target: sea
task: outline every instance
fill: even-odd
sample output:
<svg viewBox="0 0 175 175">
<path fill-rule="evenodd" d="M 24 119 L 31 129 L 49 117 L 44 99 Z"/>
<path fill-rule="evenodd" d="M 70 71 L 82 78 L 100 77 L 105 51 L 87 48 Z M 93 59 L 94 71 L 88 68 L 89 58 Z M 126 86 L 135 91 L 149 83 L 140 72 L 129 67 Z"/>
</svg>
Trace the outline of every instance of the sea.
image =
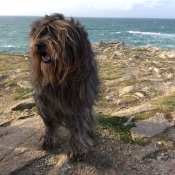
<svg viewBox="0 0 175 175">
<path fill-rule="evenodd" d="M 99 41 L 107 42 L 114 41 L 124 42 L 125 44 L 135 46 L 152 46 L 162 48 L 175 50 L 175 19 L 161 19 L 131 18 L 76 18 L 85 28 L 88 33 L 90 40 L 92 44 Z M 30 30 L 31 23 L 41 17 L 27 16 L 0 16 L 0 52 L 7 53 L 21 53 L 28 52 L 29 48 L 29 41 L 28 34 Z"/>
</svg>

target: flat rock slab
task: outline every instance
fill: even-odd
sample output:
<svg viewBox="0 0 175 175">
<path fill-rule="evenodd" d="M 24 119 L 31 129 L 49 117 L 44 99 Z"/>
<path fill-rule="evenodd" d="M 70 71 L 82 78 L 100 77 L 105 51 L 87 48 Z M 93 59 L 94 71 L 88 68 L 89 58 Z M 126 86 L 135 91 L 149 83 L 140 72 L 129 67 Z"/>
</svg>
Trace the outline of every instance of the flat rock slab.
<svg viewBox="0 0 175 175">
<path fill-rule="evenodd" d="M 14 106 L 13 106 L 11 110 L 15 111 L 13 110 L 19 110 L 30 109 L 35 106 L 35 103 L 33 98 L 31 98 L 33 97 L 29 98 L 25 100 L 21 101 L 17 104 Z"/>
<path fill-rule="evenodd" d="M 133 90 L 134 90 L 134 86 L 128 86 L 124 87 L 120 90 L 119 95 L 120 96 L 121 96 L 130 92 Z"/>
<path fill-rule="evenodd" d="M 131 131 L 131 135 L 133 139 L 140 138 L 149 138 L 154 136 L 162 132 L 166 129 L 174 125 L 174 122 L 170 122 L 165 118 L 163 114 L 158 114 L 160 115 L 157 115 L 148 119 L 138 122 L 134 123 L 136 124 L 136 127 L 131 128 L 130 133 Z"/>
<path fill-rule="evenodd" d="M 42 151 L 39 147 L 38 145 L 39 139 L 42 134 L 41 130 L 45 129 L 44 128 L 43 123 L 40 117 L 34 116 L 35 117 L 28 118 L 24 120 L 18 120 L 14 122 L 9 126 L 0 128 L 0 170 L 1 170 L 0 174 L 4 175 L 8 175 L 27 165 L 33 161 L 42 157 L 46 155 L 46 152 Z"/>
<path fill-rule="evenodd" d="M 68 170 L 70 165 L 69 164 L 69 157 L 68 159 L 67 155 L 62 154 L 60 155 L 59 155 L 57 164 L 56 164 L 52 170 L 50 171 L 49 171 L 48 175 L 65 175 L 67 170 L 67 168 Z"/>
<path fill-rule="evenodd" d="M 168 136 L 174 141 L 175 141 L 175 128 L 173 128 L 168 132 Z"/>
<path fill-rule="evenodd" d="M 130 116 L 136 113 L 147 111 L 153 110 L 155 108 L 153 106 L 148 104 L 149 105 L 144 104 L 144 105 L 133 107 L 132 107 L 128 109 L 122 110 L 115 112 L 114 112 L 110 115 L 115 116 Z"/>
<path fill-rule="evenodd" d="M 21 81 L 17 83 L 20 87 L 25 88 L 32 88 L 32 86 L 30 82 L 31 81 Z"/>
</svg>

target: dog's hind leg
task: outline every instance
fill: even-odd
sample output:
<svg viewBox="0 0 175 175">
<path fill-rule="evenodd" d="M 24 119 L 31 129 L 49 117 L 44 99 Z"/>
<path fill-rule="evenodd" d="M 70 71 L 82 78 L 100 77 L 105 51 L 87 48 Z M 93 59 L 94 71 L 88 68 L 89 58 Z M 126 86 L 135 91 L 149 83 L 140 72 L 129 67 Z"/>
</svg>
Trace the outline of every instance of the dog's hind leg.
<svg viewBox="0 0 175 175">
<path fill-rule="evenodd" d="M 75 159 L 82 160 L 85 154 L 88 153 L 88 152 L 90 148 L 93 144 L 93 140 L 95 135 L 95 125 L 96 123 L 95 116 L 92 115 L 94 114 L 91 114 L 87 116 L 73 117 L 71 121 L 71 122 L 67 123 L 67 126 L 70 132 L 71 136 L 69 144 L 69 150 L 68 155 L 70 159 Z"/>
</svg>

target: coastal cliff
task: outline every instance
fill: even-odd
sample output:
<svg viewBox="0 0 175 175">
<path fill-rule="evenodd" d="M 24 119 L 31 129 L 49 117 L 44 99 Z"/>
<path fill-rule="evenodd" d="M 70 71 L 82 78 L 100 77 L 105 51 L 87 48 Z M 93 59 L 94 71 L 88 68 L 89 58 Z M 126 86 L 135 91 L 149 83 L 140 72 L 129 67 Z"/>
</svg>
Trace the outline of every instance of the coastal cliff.
<svg viewBox="0 0 175 175">
<path fill-rule="evenodd" d="M 32 91 L 29 79 L 28 54 L 20 54 L 16 55 L 4 54 L 0 54 L 0 144 L 0 174 L 4 175 L 11 174 L 17 175 L 30 174 L 37 175 L 41 174 L 60 175 L 102 175 L 109 174 L 113 175 L 117 174 L 175 174 L 175 126 L 175 50 L 170 50 L 159 48 L 146 46 L 142 47 L 135 47 L 116 41 L 107 43 L 99 42 L 92 45 L 99 67 L 99 73 L 101 80 L 101 92 L 95 110 L 99 118 L 99 124 L 97 137 L 97 141 L 90 153 L 83 162 L 73 162 L 68 160 L 66 156 L 68 138 L 69 134 L 64 128 L 60 128 L 60 141 L 58 145 L 58 149 L 48 152 L 42 151 L 38 145 L 40 138 L 44 131 L 44 126 L 41 119 L 36 112 L 35 104 L 32 99 Z"/>
</svg>

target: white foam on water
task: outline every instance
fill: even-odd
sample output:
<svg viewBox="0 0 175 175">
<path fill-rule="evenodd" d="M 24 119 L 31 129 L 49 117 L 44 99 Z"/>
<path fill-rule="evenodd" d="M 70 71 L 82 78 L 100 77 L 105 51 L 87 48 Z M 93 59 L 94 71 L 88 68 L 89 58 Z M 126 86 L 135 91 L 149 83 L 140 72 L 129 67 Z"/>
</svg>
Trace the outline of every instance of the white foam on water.
<svg viewBox="0 0 175 175">
<path fill-rule="evenodd" d="M 175 34 L 159 33 L 151 32 L 147 32 L 133 31 L 126 31 L 129 33 L 134 34 L 147 35 L 157 36 L 164 37 L 175 37 Z"/>
<path fill-rule="evenodd" d="M 10 44 L 8 45 L 4 45 L 0 46 L 0 47 L 7 48 L 19 48 L 19 46 L 15 46 Z"/>
</svg>

